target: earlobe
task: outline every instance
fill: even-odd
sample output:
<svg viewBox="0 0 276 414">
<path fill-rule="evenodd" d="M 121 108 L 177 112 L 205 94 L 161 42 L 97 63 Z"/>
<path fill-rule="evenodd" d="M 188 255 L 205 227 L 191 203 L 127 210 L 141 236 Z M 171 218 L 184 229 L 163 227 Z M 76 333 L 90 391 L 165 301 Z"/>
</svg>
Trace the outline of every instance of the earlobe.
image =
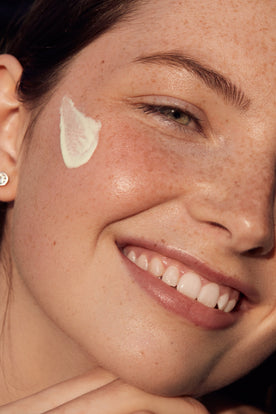
<svg viewBox="0 0 276 414">
<path fill-rule="evenodd" d="M 17 186 L 17 165 L 19 153 L 24 135 L 24 131 L 22 129 L 22 122 L 23 108 L 17 97 L 17 84 L 21 78 L 22 68 L 17 59 L 10 55 L 0 55 L 0 172 L 5 173 L 8 178 L 8 182 L 5 182 L 5 185 L 0 186 L 0 201 L 8 202 L 14 200 Z"/>
</svg>

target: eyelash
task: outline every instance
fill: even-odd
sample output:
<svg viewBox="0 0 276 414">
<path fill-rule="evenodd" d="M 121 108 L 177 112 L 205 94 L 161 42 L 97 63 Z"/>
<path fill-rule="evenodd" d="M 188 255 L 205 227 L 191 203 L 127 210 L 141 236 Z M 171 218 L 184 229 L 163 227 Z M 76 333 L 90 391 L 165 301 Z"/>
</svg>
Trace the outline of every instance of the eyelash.
<svg viewBox="0 0 276 414">
<path fill-rule="evenodd" d="M 193 122 L 195 125 L 194 129 L 195 129 L 197 133 L 203 134 L 202 121 L 196 116 L 187 110 L 183 110 L 175 106 L 160 105 L 146 104 L 142 104 L 137 107 L 147 114 L 155 114 L 165 119 L 168 123 L 172 124 L 183 132 L 187 132 L 187 130 L 192 128 L 188 125 Z M 177 113 L 181 116 L 187 116 L 190 120 L 189 124 L 185 125 L 178 122 L 169 117 L 170 116 L 164 112 L 171 111 Z"/>
</svg>

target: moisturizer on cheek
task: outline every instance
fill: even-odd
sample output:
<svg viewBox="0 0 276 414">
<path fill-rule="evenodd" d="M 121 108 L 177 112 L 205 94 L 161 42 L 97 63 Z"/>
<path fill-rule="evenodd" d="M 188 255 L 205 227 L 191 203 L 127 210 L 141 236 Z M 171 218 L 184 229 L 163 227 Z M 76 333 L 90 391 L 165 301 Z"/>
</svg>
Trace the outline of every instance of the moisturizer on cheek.
<svg viewBox="0 0 276 414">
<path fill-rule="evenodd" d="M 99 134 L 101 127 L 101 121 L 96 121 L 90 117 L 86 116 L 75 107 L 73 101 L 68 97 L 64 95 L 60 109 L 60 142 L 62 155 L 65 165 L 69 168 L 77 168 L 87 163 L 94 153 L 97 147 L 99 138 Z"/>
</svg>

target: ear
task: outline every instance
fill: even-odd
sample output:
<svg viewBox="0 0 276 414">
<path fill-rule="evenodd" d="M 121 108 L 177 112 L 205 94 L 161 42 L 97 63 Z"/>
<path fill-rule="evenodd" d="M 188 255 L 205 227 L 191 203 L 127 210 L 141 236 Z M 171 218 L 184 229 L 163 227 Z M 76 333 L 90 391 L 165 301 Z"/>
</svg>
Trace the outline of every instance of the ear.
<svg viewBox="0 0 276 414">
<path fill-rule="evenodd" d="M 0 201 L 8 202 L 14 200 L 17 186 L 17 166 L 19 154 L 25 132 L 24 127 L 25 123 L 23 119 L 26 115 L 26 112 L 22 105 L 17 98 L 17 93 L 16 89 L 22 73 L 22 68 L 17 59 L 10 55 L 0 55 L 0 172 L 4 172 L 8 175 L 9 179 L 8 183 L 4 186 L 0 186 Z"/>
</svg>

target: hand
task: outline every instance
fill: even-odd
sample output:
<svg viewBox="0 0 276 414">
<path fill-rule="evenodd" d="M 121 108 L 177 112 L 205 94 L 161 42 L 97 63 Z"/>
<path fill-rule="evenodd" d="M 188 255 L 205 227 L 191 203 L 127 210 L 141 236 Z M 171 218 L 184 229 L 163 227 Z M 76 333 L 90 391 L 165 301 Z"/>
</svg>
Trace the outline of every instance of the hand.
<svg viewBox="0 0 276 414">
<path fill-rule="evenodd" d="M 208 414 L 208 411 L 196 400 L 189 397 L 179 398 L 167 398 L 149 394 L 136 388 L 124 383 L 119 379 L 107 372 L 101 369 L 97 369 L 91 373 L 67 381 L 28 397 L 1 407 L 0 408 L 0 414 L 78 414 L 81 412 L 87 414 Z"/>
</svg>

